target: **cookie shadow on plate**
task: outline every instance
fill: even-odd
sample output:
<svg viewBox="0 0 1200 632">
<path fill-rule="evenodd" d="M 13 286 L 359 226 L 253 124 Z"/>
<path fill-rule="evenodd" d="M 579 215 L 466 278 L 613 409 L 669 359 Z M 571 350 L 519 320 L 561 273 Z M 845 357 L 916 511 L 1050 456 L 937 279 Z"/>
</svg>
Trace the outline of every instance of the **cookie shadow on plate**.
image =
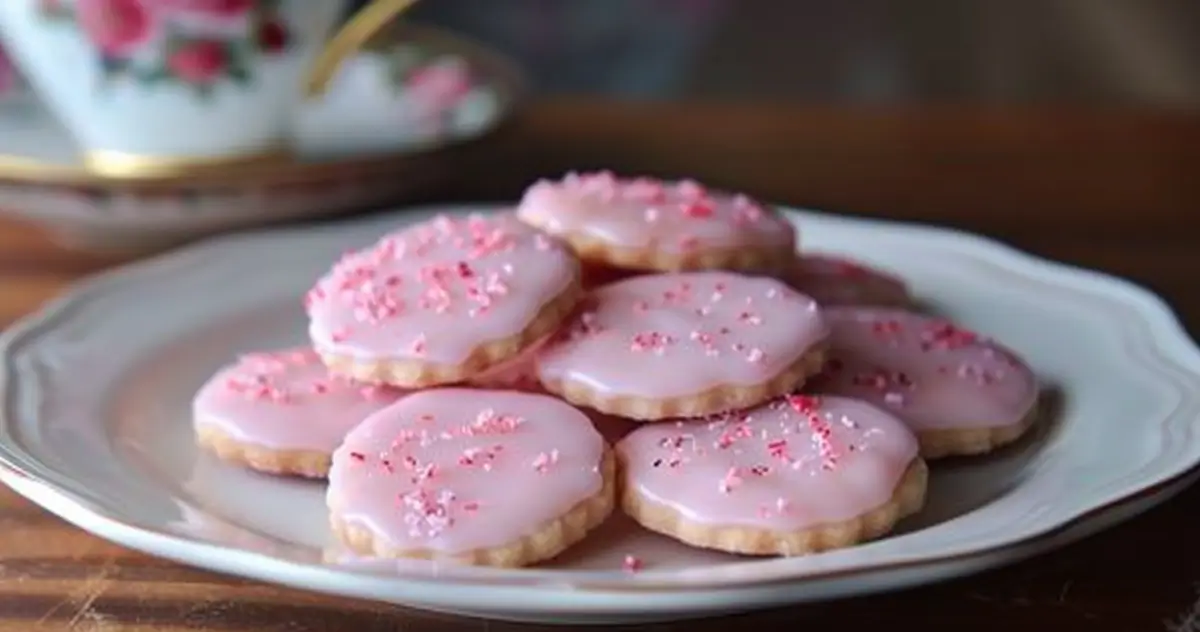
<svg viewBox="0 0 1200 632">
<path fill-rule="evenodd" d="M 906 307 L 910 311 L 933 317 L 944 316 L 945 312 L 937 304 L 926 297 L 915 295 L 911 295 Z"/>
<path fill-rule="evenodd" d="M 1066 399 L 1063 389 L 1056 385 L 1046 385 L 1039 398 L 1037 418 L 1032 427 L 1018 441 L 984 455 L 969 457 L 951 457 L 930 462 L 930 475 L 926 506 L 920 513 L 902 522 L 895 533 L 903 533 L 924 529 L 969 513 L 982 507 L 1005 495 L 1021 483 L 1026 470 L 1061 431 L 1061 421 Z"/>
</svg>

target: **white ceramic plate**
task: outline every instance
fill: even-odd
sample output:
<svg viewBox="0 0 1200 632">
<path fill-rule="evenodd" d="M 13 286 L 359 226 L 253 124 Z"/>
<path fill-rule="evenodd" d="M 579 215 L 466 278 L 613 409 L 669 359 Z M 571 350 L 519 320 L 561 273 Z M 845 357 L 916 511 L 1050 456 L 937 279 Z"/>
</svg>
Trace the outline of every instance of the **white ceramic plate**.
<svg viewBox="0 0 1200 632">
<path fill-rule="evenodd" d="M 901 273 L 935 309 L 1013 346 L 1028 358 L 1056 395 L 1051 419 L 1022 444 L 986 460 L 935 466 L 928 509 L 893 537 L 855 548 L 806 558 L 758 560 L 694 551 L 616 519 L 588 542 L 548 567 L 519 570 L 478 569 L 424 564 L 325 563 L 327 535 L 320 484 L 270 479 L 224 466 L 193 450 L 188 415 L 189 396 L 210 372 L 238 352 L 304 340 L 300 296 L 338 252 L 370 242 L 385 229 L 428 216 L 428 209 L 339 225 L 222 238 L 126 268 L 85 284 L 7 333 L 3 341 L 3 418 L 0 427 L 0 478 L 27 497 L 83 528 L 123 545 L 194 565 L 298 587 L 443 611 L 510 619 L 580 622 L 682 618 L 893 589 L 979 571 L 1064 544 L 1144 510 L 1190 484 L 1200 453 L 1200 353 L 1161 300 L 1123 281 L 1042 261 L 985 240 L 954 232 L 796 212 L 810 248 L 853 254 Z M 633 575 L 620 569 L 627 553 L 643 558 L 647 569 Z"/>
</svg>

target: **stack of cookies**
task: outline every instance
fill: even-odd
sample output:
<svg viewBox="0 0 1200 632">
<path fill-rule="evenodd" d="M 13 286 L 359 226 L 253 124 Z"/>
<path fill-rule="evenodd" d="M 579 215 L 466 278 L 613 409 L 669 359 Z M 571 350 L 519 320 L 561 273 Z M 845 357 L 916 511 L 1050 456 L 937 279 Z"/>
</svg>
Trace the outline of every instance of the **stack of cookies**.
<svg viewBox="0 0 1200 632">
<path fill-rule="evenodd" d="M 914 311 L 903 280 L 838 257 L 797 253 L 797 230 L 776 211 L 745 196 L 710 191 L 694 181 L 666 182 L 594 173 L 535 183 L 512 213 L 441 217 L 397 231 L 335 263 L 306 296 L 310 341 L 305 347 L 246 355 L 217 374 L 197 394 L 194 407 L 197 442 L 222 458 L 268 472 L 328 479 L 330 521 L 337 540 L 359 555 L 443 559 L 497 566 L 525 566 L 553 557 L 585 536 L 619 508 L 645 527 L 696 546 L 753 555 L 796 555 L 843 547 L 883 535 L 924 504 L 928 458 L 982 454 L 1020 437 L 1033 422 L 1039 388 L 1032 372 L 1012 351 L 945 320 Z"/>
</svg>

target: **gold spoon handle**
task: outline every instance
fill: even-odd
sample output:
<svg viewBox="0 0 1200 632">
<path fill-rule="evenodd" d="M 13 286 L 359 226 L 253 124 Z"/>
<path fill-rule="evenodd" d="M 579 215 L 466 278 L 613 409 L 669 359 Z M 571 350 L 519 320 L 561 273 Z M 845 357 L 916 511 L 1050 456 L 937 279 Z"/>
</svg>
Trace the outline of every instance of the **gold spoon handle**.
<svg viewBox="0 0 1200 632">
<path fill-rule="evenodd" d="M 323 95 L 329 83 L 344 60 L 359 51 L 368 40 L 398 16 L 416 4 L 417 0 L 375 0 L 357 12 L 329 41 L 314 63 L 305 82 L 304 91 L 305 98 L 315 98 Z"/>
</svg>

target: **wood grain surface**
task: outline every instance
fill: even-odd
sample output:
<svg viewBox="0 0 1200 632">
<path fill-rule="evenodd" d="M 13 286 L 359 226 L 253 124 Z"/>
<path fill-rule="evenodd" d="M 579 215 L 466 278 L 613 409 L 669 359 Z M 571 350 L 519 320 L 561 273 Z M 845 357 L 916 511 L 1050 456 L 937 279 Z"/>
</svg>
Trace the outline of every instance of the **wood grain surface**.
<svg viewBox="0 0 1200 632">
<path fill-rule="evenodd" d="M 1194 336 L 1200 326 L 1200 118 L 1179 113 L 924 109 L 850 111 L 778 105 L 636 105 L 589 102 L 535 103 L 521 119 L 473 150 L 462 175 L 433 197 L 437 200 L 511 199 L 531 178 L 575 168 L 608 167 L 669 175 L 689 174 L 781 202 L 857 214 L 940 223 L 988 234 L 1038 254 L 1124 276 L 1159 291 L 1179 312 Z M 1200 489 L 1193 490 L 1125 525 L 1055 553 L 999 571 L 902 593 L 706 621 L 644 627 L 655 630 L 717 630 L 744 625 L 767 629 L 878 630 L 900 625 L 923 630 L 990 630 L 1200 631 L 1200 560 L 1190 540 L 1200 522 Z M 74 529 L 0 486 L 0 632 L 67 629 L 117 631 L 220 630 L 334 631 L 511 630 L 544 628 L 454 618 L 315 595 L 199 571 L 126 550 Z M 9 323 L 62 290 L 73 279 L 120 262 L 117 257 L 78 254 L 58 248 L 32 228 L 0 222 L 0 322 Z"/>
</svg>

